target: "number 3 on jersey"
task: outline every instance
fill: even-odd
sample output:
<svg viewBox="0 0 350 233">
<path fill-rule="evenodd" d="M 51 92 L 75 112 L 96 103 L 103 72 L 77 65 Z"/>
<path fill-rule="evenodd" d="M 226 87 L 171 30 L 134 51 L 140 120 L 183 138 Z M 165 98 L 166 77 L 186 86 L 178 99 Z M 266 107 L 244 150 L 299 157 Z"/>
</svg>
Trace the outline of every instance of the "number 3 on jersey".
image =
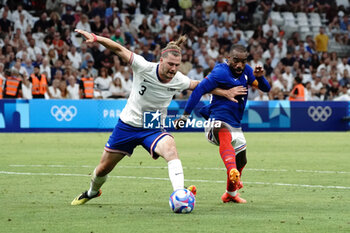
<svg viewBox="0 0 350 233">
<path fill-rule="evenodd" d="M 145 92 L 147 88 L 147 87 L 143 85 L 142 84 L 141 89 L 139 92 L 140 95 L 143 95 Z"/>
</svg>

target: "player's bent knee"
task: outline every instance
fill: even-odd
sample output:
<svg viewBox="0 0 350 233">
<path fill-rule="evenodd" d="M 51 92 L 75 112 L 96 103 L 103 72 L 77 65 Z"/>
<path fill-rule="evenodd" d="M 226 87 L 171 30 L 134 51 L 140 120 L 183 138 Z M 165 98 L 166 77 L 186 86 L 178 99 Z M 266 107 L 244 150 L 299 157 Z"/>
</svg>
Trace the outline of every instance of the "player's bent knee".
<svg viewBox="0 0 350 233">
<path fill-rule="evenodd" d="M 177 152 L 176 148 L 172 148 L 174 149 L 171 149 L 163 154 L 162 156 L 166 161 L 170 161 L 176 159 L 180 158 L 179 157 L 177 153 Z"/>
<path fill-rule="evenodd" d="M 167 161 L 172 161 L 170 160 L 178 159 L 179 157 L 176 149 L 175 144 L 174 145 L 170 145 L 163 147 L 160 153 L 158 154 L 160 155 Z"/>
<path fill-rule="evenodd" d="M 155 152 L 161 156 L 167 161 L 180 158 L 178 156 L 178 155 L 174 139 L 170 136 L 165 136 L 165 137 L 161 139 L 158 143 L 156 149 L 155 147 Z"/>
</svg>

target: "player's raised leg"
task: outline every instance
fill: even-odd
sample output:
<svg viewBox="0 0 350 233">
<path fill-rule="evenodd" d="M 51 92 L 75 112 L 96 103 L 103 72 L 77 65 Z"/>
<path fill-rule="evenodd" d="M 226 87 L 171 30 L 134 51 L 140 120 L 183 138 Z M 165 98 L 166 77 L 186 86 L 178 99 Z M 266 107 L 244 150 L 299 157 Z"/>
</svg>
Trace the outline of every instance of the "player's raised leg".
<svg viewBox="0 0 350 233">
<path fill-rule="evenodd" d="M 101 191 L 100 189 L 101 187 L 105 182 L 107 178 L 109 172 L 111 172 L 115 166 L 125 155 L 120 153 L 115 153 L 104 151 L 100 162 L 93 172 L 90 185 L 90 189 L 84 192 L 75 198 L 71 203 L 71 205 L 81 205 L 92 199 L 97 197 L 101 195 Z"/>
</svg>

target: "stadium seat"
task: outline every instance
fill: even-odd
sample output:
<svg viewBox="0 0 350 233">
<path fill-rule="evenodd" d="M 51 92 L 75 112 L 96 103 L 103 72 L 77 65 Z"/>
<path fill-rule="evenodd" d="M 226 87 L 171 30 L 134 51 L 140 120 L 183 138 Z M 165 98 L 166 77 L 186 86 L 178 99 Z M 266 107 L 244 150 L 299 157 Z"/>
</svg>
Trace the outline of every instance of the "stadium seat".
<svg viewBox="0 0 350 233">
<path fill-rule="evenodd" d="M 313 27 L 321 27 L 322 25 L 321 18 L 319 14 L 317 13 L 310 13 L 309 16 L 310 25 Z"/>
<path fill-rule="evenodd" d="M 300 19 L 306 19 L 307 21 L 307 17 L 306 13 L 302 12 L 298 12 L 297 14 L 297 18 Z"/>
<path fill-rule="evenodd" d="M 310 30 L 309 26 L 306 26 L 302 25 L 304 26 L 299 26 L 299 31 L 302 32 L 310 32 Z"/>
<path fill-rule="evenodd" d="M 270 16 L 274 24 L 276 24 L 278 26 L 282 26 L 284 22 L 284 20 L 281 15 L 280 12 L 272 11 L 270 14 Z"/>
<path fill-rule="evenodd" d="M 305 40 L 306 36 L 310 35 L 311 34 L 313 33 L 310 31 L 310 27 L 307 25 L 302 25 L 304 26 L 299 26 L 300 38 L 301 40 Z"/>
<path fill-rule="evenodd" d="M 295 21 L 296 21 L 294 16 L 293 13 L 289 12 L 283 12 L 281 13 L 284 19 L 284 26 L 283 24 L 282 28 L 286 33 L 286 37 L 287 37 L 293 32 L 297 31 L 299 27 L 296 23 Z"/>
<path fill-rule="evenodd" d="M 313 19 L 311 21 L 310 19 L 311 26 L 316 27 L 321 27 L 322 25 L 321 21 L 320 21 Z"/>
<path fill-rule="evenodd" d="M 321 15 L 321 21 L 323 25 L 326 25 L 328 21 L 327 17 L 326 19 L 326 15 L 327 14 L 323 13 Z"/>
<path fill-rule="evenodd" d="M 284 12 L 282 13 L 284 20 L 284 24 L 282 28 L 287 32 L 287 36 L 288 34 L 288 32 L 292 32 L 297 31 L 299 27 L 296 23 L 295 17 L 294 17 L 293 13 L 289 12 Z"/>
<path fill-rule="evenodd" d="M 297 15 L 297 22 L 299 26 L 307 26 L 309 25 L 307 15 L 303 12 L 298 12 Z"/>
<path fill-rule="evenodd" d="M 285 21 L 291 22 L 295 22 L 295 18 L 293 14 L 294 13 L 288 12 L 282 12 L 282 15 Z"/>
<path fill-rule="evenodd" d="M 346 8 L 350 7 L 350 5 L 349 0 L 336 0 L 336 3 L 338 7 L 342 5 L 342 7 L 343 5 L 345 9 Z"/>
<path fill-rule="evenodd" d="M 321 18 L 319 14 L 315 12 L 311 12 L 313 13 L 309 13 L 310 20 L 311 19 L 317 19 L 321 20 Z"/>
<path fill-rule="evenodd" d="M 329 27 L 325 27 L 325 34 L 330 35 L 331 34 L 331 30 L 330 32 Z"/>
<path fill-rule="evenodd" d="M 305 19 L 299 18 L 297 20 L 297 24 L 300 26 L 308 26 L 309 25 L 308 20 L 309 19 Z"/>
<path fill-rule="evenodd" d="M 312 32 L 314 32 L 318 34 L 319 32 L 320 27 L 318 26 L 312 26 Z"/>
<path fill-rule="evenodd" d="M 329 47 L 335 48 L 339 45 L 338 44 L 334 39 L 330 39 L 332 40 L 329 40 Z"/>
</svg>

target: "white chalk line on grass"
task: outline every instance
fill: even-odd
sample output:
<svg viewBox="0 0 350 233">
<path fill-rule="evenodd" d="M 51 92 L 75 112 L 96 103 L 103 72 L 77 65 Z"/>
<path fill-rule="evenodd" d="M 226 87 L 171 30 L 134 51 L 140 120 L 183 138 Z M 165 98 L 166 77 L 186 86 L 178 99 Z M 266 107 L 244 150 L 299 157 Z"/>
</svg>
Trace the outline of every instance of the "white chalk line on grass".
<svg viewBox="0 0 350 233">
<path fill-rule="evenodd" d="M 75 168 L 79 167 L 86 168 L 94 168 L 97 166 L 85 165 L 74 166 L 72 165 L 39 165 L 41 164 L 33 165 L 26 165 L 14 164 L 8 166 L 13 167 L 43 167 L 64 168 L 70 168 L 75 167 Z M 350 174 L 350 172 L 344 171 L 329 171 L 307 170 L 294 170 L 295 172 L 304 173 L 314 173 L 335 174 Z M 291 170 L 283 169 L 267 169 L 249 168 L 245 168 L 244 171 L 248 171 L 267 172 L 292 172 Z M 167 169 L 167 167 L 161 166 L 125 166 L 121 165 L 120 167 L 118 164 L 117 168 L 127 168 L 148 169 Z M 200 170 L 224 170 L 227 168 L 216 168 L 196 167 L 183 167 L 183 169 Z"/>
<path fill-rule="evenodd" d="M 252 182 L 246 181 L 243 183 L 248 184 L 264 185 L 285 186 L 297 187 L 314 188 L 335 189 L 349 189 L 350 191 L 350 187 L 342 186 L 330 186 L 318 185 L 296 184 L 277 183 L 261 182 Z M 90 177 L 90 175 L 82 174 L 78 174 L 56 173 L 43 173 L 21 172 L 0 171 L 0 174 L 9 175 L 17 175 L 38 176 L 73 176 L 86 177 Z M 159 180 L 168 181 L 169 179 L 170 178 L 148 177 L 126 176 L 112 176 L 112 175 L 108 177 L 110 177 L 114 178 L 129 179 L 133 179 L 154 180 Z M 214 183 L 226 183 L 226 181 L 208 180 L 197 180 L 185 179 L 186 182 L 193 182 Z"/>
</svg>

